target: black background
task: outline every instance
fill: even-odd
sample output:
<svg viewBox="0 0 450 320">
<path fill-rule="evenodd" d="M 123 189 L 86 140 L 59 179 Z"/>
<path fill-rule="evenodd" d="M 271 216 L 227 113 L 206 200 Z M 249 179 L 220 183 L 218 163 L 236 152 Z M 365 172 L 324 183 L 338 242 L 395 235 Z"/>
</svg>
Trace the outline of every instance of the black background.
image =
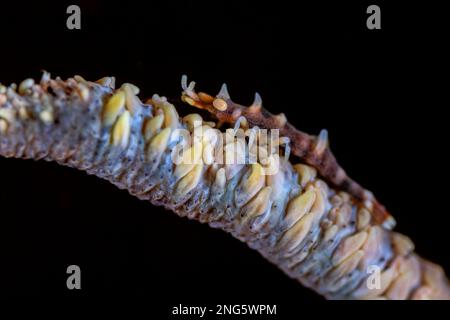
<svg viewBox="0 0 450 320">
<path fill-rule="evenodd" d="M 430 4 L 367 2 L 332 2 L 300 3 L 298 7 L 281 3 L 211 1 L 203 3 L 192 1 L 127 1 L 19 2 L 2 3 L 0 25 L 0 81 L 5 84 L 31 77 L 38 79 L 42 68 L 63 79 L 77 73 L 90 80 L 113 74 L 119 82 L 132 82 L 141 88 L 141 98 L 157 93 L 175 98 L 180 94 L 180 76 L 187 73 L 201 90 L 215 94 L 223 81 L 227 83 L 233 100 L 250 105 L 256 90 L 262 95 L 265 107 L 275 113 L 284 112 L 292 123 L 304 131 L 317 134 L 323 127 L 329 130 L 331 147 L 341 164 L 353 178 L 372 191 L 398 220 L 398 230 L 414 238 L 418 253 L 440 264 L 450 273 L 448 249 L 448 154 L 447 126 L 449 53 L 444 8 Z M 323 299 L 286 276 L 245 245 L 224 233 L 185 219 L 141 201 L 99 179 L 55 164 L 2 158 L 0 162 L 0 211 L 1 293 L 6 295 L 79 295 L 153 296 L 154 307 L 164 310 L 180 303 L 249 303 L 278 304 L 287 308 Z M 75 292 L 66 289 L 66 267 L 72 264 L 80 265 L 82 272 L 82 290 Z M 382 30 L 366 29 L 366 9 L 369 4 L 379 4 L 382 12 Z M 66 8 L 71 3 L 81 5 L 82 30 L 68 30 Z"/>
</svg>

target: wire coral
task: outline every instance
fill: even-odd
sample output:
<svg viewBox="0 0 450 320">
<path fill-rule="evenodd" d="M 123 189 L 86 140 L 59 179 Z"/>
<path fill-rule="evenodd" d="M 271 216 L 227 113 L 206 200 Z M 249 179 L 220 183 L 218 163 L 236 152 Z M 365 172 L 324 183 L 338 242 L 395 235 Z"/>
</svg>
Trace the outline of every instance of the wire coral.
<svg viewBox="0 0 450 320">
<path fill-rule="evenodd" d="M 394 220 L 370 193 L 348 177 L 336 161 L 328 147 L 326 130 L 316 137 L 302 133 L 289 124 L 283 115 L 273 116 L 262 107 L 262 101 L 258 93 L 251 107 L 240 106 L 231 100 L 225 86 L 216 96 L 194 91 L 194 84 L 182 79 L 182 100 L 190 105 L 209 111 L 217 121 L 207 121 L 195 112 L 181 118 L 174 106 L 166 98 L 156 95 L 144 103 L 138 98 L 139 88 L 127 82 L 116 89 L 114 77 L 106 77 L 92 83 L 77 75 L 64 81 L 45 73 L 38 84 L 29 78 L 17 86 L 0 86 L 0 154 L 5 157 L 43 159 L 79 169 L 107 180 L 137 197 L 173 211 L 181 217 L 187 217 L 226 231 L 247 244 L 299 282 L 330 299 L 450 299 L 449 283 L 442 269 L 415 254 L 413 243 L 408 237 L 393 231 Z M 279 135 L 266 135 L 262 129 L 279 129 Z M 233 126 L 225 130 L 222 123 Z"/>
</svg>

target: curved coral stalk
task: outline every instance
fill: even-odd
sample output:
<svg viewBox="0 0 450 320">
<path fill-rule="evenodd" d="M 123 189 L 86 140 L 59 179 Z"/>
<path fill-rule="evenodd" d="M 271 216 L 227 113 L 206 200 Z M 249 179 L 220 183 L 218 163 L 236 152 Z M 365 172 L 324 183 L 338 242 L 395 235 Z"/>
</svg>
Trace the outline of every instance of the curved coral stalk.
<svg viewBox="0 0 450 320">
<path fill-rule="evenodd" d="M 450 298 L 448 281 L 440 267 L 413 254 L 413 244 L 408 238 L 391 230 L 374 219 L 374 207 L 337 188 L 330 188 L 317 174 L 317 168 L 304 163 L 292 164 L 271 147 L 262 148 L 254 163 L 223 163 L 219 161 L 220 138 L 225 138 L 224 156 L 249 158 L 251 150 L 227 134 L 214 127 L 214 123 L 206 122 L 196 113 L 180 119 L 173 105 L 164 98 L 156 95 L 145 105 L 137 97 L 139 89 L 129 83 L 115 89 L 114 78 L 104 78 L 96 82 L 89 82 L 78 76 L 65 80 L 53 80 L 45 73 L 39 85 L 28 79 L 17 88 L 0 86 L 0 155 L 7 157 L 45 159 L 76 168 L 106 179 L 141 199 L 149 200 L 156 205 L 162 205 L 178 214 L 225 230 L 255 249 L 293 278 L 328 298 L 335 299 L 361 299 L 368 298 L 391 299 L 439 299 Z M 194 92 L 193 86 L 184 84 L 184 100 L 195 104 L 194 98 L 225 112 L 230 101 L 224 89 L 217 98 Z M 316 146 L 321 153 L 326 149 L 323 133 Z M 254 126 L 246 141 L 260 137 Z M 245 117 L 238 121 L 243 126 L 253 125 Z M 287 137 L 280 137 L 275 145 L 288 143 Z M 257 103 L 250 108 L 257 110 L 261 107 Z M 277 169 L 270 173 L 274 163 L 278 164 Z"/>
</svg>

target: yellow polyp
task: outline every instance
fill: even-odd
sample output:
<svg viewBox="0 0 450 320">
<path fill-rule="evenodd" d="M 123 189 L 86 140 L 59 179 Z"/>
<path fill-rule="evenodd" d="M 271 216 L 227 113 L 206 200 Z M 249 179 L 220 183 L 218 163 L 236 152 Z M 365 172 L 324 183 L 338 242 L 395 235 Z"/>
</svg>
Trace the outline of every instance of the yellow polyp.
<svg viewBox="0 0 450 320">
<path fill-rule="evenodd" d="M 285 233 L 281 239 L 280 238 L 279 247 L 283 248 L 287 252 L 291 251 L 295 248 L 302 242 L 311 228 L 314 218 L 314 214 L 308 214 L 301 219 L 291 228 L 287 231 Z"/>
<path fill-rule="evenodd" d="M 262 166 L 258 163 L 254 164 L 252 164 L 252 170 L 250 175 L 248 179 L 244 185 L 244 190 L 249 190 L 253 188 L 261 183 L 261 181 L 264 181 L 264 170 Z"/>
<path fill-rule="evenodd" d="M 276 203 L 283 203 L 284 205 L 284 201 L 288 195 L 286 192 L 285 185 L 285 178 L 284 174 L 280 170 L 277 174 L 273 175 L 268 175 L 266 178 L 266 183 L 267 185 L 272 187 L 271 199 Z M 283 206 L 278 206 L 279 209 L 282 209 Z"/>
<path fill-rule="evenodd" d="M 414 244 L 409 237 L 406 236 L 396 232 L 392 232 L 392 241 L 394 249 L 396 253 L 402 256 L 405 256 L 414 251 Z"/>
<path fill-rule="evenodd" d="M 125 89 L 126 88 L 130 89 L 130 92 L 134 95 L 138 95 L 140 91 L 139 87 L 138 87 L 135 85 L 131 83 L 123 83 L 121 87 Z"/>
<path fill-rule="evenodd" d="M 81 83 L 78 86 L 79 90 L 79 94 L 81 99 L 83 102 L 87 102 L 89 100 L 90 94 L 89 90 L 87 86 Z"/>
<path fill-rule="evenodd" d="M 115 84 L 115 78 L 113 77 L 104 77 L 96 81 L 96 83 L 106 87 L 114 88 Z"/>
<path fill-rule="evenodd" d="M 136 96 L 139 92 L 139 88 L 129 83 L 126 83 L 122 85 L 122 89 L 124 90 L 125 94 L 125 105 L 126 109 L 130 111 L 132 115 L 136 114 L 139 110 L 141 107 L 141 103 L 137 96 Z"/>
<path fill-rule="evenodd" d="M 278 173 L 280 166 L 280 159 L 278 154 L 272 154 L 265 159 L 264 164 L 264 174 L 268 176 L 274 175 Z"/>
<path fill-rule="evenodd" d="M 417 256 L 412 255 L 405 259 L 400 259 L 397 267 L 397 274 L 390 285 L 387 289 L 384 295 L 389 299 L 394 300 L 405 300 L 408 296 L 410 290 L 418 285 L 421 279 L 421 267 L 417 259 Z"/>
<path fill-rule="evenodd" d="M 187 124 L 188 130 L 192 132 L 194 129 L 195 128 L 200 126 L 203 124 L 203 120 L 202 118 L 199 114 L 195 113 L 187 115 L 183 118 L 183 122 Z"/>
<path fill-rule="evenodd" d="M 210 142 L 205 142 L 207 141 L 203 142 L 203 156 L 202 158 L 204 163 L 208 165 L 213 164 L 214 160 L 214 152 L 215 150 L 213 146 Z"/>
<path fill-rule="evenodd" d="M 18 88 L 18 90 L 19 94 L 23 95 L 27 93 L 32 87 L 34 84 L 35 83 L 33 79 L 29 78 L 21 82 Z"/>
<path fill-rule="evenodd" d="M 286 213 L 286 217 L 285 219 L 291 223 L 295 223 L 310 211 L 316 199 L 316 192 L 312 190 L 309 190 L 293 199 L 291 201 L 288 206 Z"/>
<path fill-rule="evenodd" d="M 29 118 L 29 114 L 27 110 L 24 106 L 20 106 L 22 107 L 19 107 L 18 112 L 19 117 L 23 120 L 27 120 Z"/>
<path fill-rule="evenodd" d="M 198 141 L 200 142 L 196 142 L 190 147 L 183 152 L 181 156 L 180 161 L 177 161 L 178 164 L 197 164 L 201 163 L 202 153 L 202 142 Z"/>
<path fill-rule="evenodd" d="M 266 212 L 269 206 L 270 202 L 270 197 L 272 189 L 271 187 L 265 187 L 260 190 L 258 194 L 242 209 L 242 213 L 243 217 L 242 222 L 244 224 L 248 222 L 251 218 L 259 216 Z"/>
<path fill-rule="evenodd" d="M 445 286 L 446 282 L 446 279 L 444 271 L 442 267 L 428 261 L 426 261 L 422 263 L 423 273 L 423 280 L 424 284 L 430 286 L 430 287 L 439 288 L 443 290 L 446 290 Z"/>
<path fill-rule="evenodd" d="M 164 115 L 164 127 L 169 127 L 172 129 L 174 129 L 178 127 L 179 119 L 178 113 L 177 113 L 175 108 L 172 104 L 168 103 L 164 103 L 160 106 L 163 111 Z"/>
<path fill-rule="evenodd" d="M 322 190 L 315 189 L 311 188 L 315 193 L 315 200 L 309 212 L 300 219 L 287 231 L 283 237 L 280 242 L 285 249 L 289 255 L 292 250 L 296 248 L 304 239 L 308 233 L 311 229 L 314 222 L 319 220 L 325 212 L 325 201 L 324 196 Z"/>
<path fill-rule="evenodd" d="M 224 189 L 226 185 L 226 172 L 224 168 L 221 168 L 217 171 L 216 176 L 214 182 L 214 184 L 215 188 L 220 189 Z"/>
<path fill-rule="evenodd" d="M 5 94 L 1 93 L 0 94 L 0 107 L 6 103 L 7 99 Z"/>
<path fill-rule="evenodd" d="M 241 206 L 245 204 L 264 186 L 265 182 L 264 168 L 260 164 L 256 163 L 257 164 L 252 164 L 251 172 L 247 178 L 243 177 L 242 181 L 240 182 L 239 187 L 235 192 L 235 201 L 237 206 Z"/>
<path fill-rule="evenodd" d="M 256 146 L 255 144 L 255 147 L 257 151 L 258 161 L 264 166 L 268 165 L 268 161 L 269 153 L 266 147 L 260 146 Z"/>
<path fill-rule="evenodd" d="M 239 165 L 245 163 L 245 143 L 239 140 L 227 143 L 228 139 L 229 138 L 225 138 L 224 141 L 225 145 L 223 148 L 223 152 L 224 160 L 227 165 Z"/>
<path fill-rule="evenodd" d="M 364 252 L 364 256 L 360 267 L 367 268 L 371 264 L 372 264 L 377 257 L 379 253 L 379 244 L 382 240 L 382 231 L 381 227 L 377 226 L 372 226 L 367 228 L 366 232 L 368 233 L 367 239 L 362 248 Z"/>
<path fill-rule="evenodd" d="M 324 234 L 324 236 L 323 241 L 326 242 L 334 238 L 337 233 L 339 229 L 336 225 L 333 225 L 327 229 L 326 230 Z"/>
<path fill-rule="evenodd" d="M 338 265 L 340 264 L 351 255 L 361 248 L 367 239 L 368 233 L 363 231 L 347 238 L 341 243 L 339 247 L 333 255 L 332 260 L 333 265 Z"/>
<path fill-rule="evenodd" d="M 212 121 L 205 121 L 204 124 L 212 128 L 215 128 L 216 127 L 216 123 Z"/>
<path fill-rule="evenodd" d="M 144 127 L 144 138 L 147 143 L 156 133 L 156 132 L 160 130 L 163 124 L 164 118 L 165 117 L 161 114 L 160 114 L 148 120 L 147 121 Z"/>
<path fill-rule="evenodd" d="M 191 98 L 187 96 L 182 96 L 182 100 L 192 106 L 196 106 L 197 102 Z"/>
<path fill-rule="evenodd" d="M 124 148 L 128 145 L 130 134 L 130 130 L 131 126 L 130 122 L 131 117 L 129 111 L 124 111 L 119 117 L 117 121 L 114 125 L 112 132 L 112 141 L 113 145 L 118 146 Z"/>
<path fill-rule="evenodd" d="M 205 121 L 202 126 L 199 128 L 198 132 L 195 132 L 195 137 L 199 137 L 200 138 L 205 142 L 217 142 L 218 138 L 218 134 L 221 134 L 220 131 L 213 129 L 214 128 L 209 125 Z"/>
<path fill-rule="evenodd" d="M 326 276 L 326 280 L 328 283 L 335 284 L 339 279 L 353 271 L 357 266 L 361 259 L 363 255 L 363 251 L 361 250 L 357 250 L 359 251 L 354 252 L 350 255 L 337 266 L 329 272 Z"/>
<path fill-rule="evenodd" d="M 46 110 L 41 111 L 39 115 L 40 119 L 46 124 L 50 124 L 53 123 L 54 119 L 53 112 L 50 110 L 46 109 Z"/>
<path fill-rule="evenodd" d="M 369 226 L 371 218 L 371 213 L 365 208 L 361 208 L 358 213 L 357 218 L 357 228 L 358 230 L 362 230 Z"/>
<path fill-rule="evenodd" d="M 203 168 L 203 164 L 198 164 L 194 166 L 193 170 L 192 170 L 178 182 L 175 192 L 176 196 L 184 196 L 189 192 L 195 188 L 198 184 L 200 180 L 202 174 Z"/>
<path fill-rule="evenodd" d="M 12 123 L 15 119 L 15 114 L 14 110 L 10 109 L 0 108 L 0 118 L 2 118 L 6 120 L 7 122 Z"/>
<path fill-rule="evenodd" d="M 88 83 L 88 81 L 83 78 L 83 77 L 79 75 L 76 75 L 73 77 L 77 82 L 82 83 Z"/>
<path fill-rule="evenodd" d="M 192 146 L 184 151 L 180 157 L 176 162 L 176 167 L 174 173 L 178 179 L 183 177 L 189 172 L 195 168 L 195 166 L 202 163 L 202 142 L 197 142 Z"/>
<path fill-rule="evenodd" d="M 170 136 L 171 132 L 171 128 L 165 128 L 160 132 L 156 135 L 153 138 L 150 142 L 148 148 L 148 152 L 151 158 L 152 157 L 156 155 L 160 155 L 166 149 Z"/>
<path fill-rule="evenodd" d="M 335 216 L 335 224 L 341 227 L 345 227 L 348 223 L 350 223 L 352 213 L 352 209 L 350 205 L 348 203 L 344 203 L 344 204 L 337 208 L 336 207 Z"/>
<path fill-rule="evenodd" d="M 109 126 L 113 124 L 115 121 L 117 117 L 124 107 L 125 105 L 125 93 L 121 90 L 119 90 L 110 98 L 104 107 L 102 115 L 102 121 L 105 126 Z"/>
<path fill-rule="evenodd" d="M 193 170 L 196 165 L 197 164 L 178 164 L 175 169 L 174 174 L 177 179 L 181 179 L 182 178 L 191 171 Z"/>
<path fill-rule="evenodd" d="M 303 188 L 308 182 L 309 182 L 315 179 L 317 172 L 314 168 L 307 165 L 301 164 L 297 164 L 293 166 L 295 171 L 299 174 L 298 181 Z"/>
<path fill-rule="evenodd" d="M 6 133 L 7 130 L 9 125 L 8 122 L 4 119 L 0 118 L 0 133 L 2 134 Z"/>
<path fill-rule="evenodd" d="M 326 209 L 327 195 L 324 190 L 322 190 L 317 188 L 315 189 L 316 193 L 316 197 L 313 205 L 311 209 L 311 213 L 313 213 L 318 217 L 320 217 L 325 213 Z"/>
</svg>

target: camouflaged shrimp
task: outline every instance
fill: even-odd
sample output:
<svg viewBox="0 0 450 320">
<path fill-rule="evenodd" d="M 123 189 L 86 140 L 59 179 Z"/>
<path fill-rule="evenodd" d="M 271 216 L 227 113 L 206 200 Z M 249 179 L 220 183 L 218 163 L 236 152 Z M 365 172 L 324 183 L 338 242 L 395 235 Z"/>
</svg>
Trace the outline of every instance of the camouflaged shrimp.
<svg viewBox="0 0 450 320">
<path fill-rule="evenodd" d="M 141 199 L 149 200 L 156 205 L 162 205 L 178 214 L 227 231 L 259 252 L 293 278 L 329 299 L 450 299 L 449 281 L 440 267 L 417 256 L 410 238 L 390 230 L 394 221 L 373 196 L 351 180 L 337 164 L 327 145 L 326 132 L 322 132 L 317 139 L 301 132 L 289 125 L 283 115 L 273 116 L 262 108 L 260 96 L 256 95 L 255 102 L 248 108 L 235 104 L 230 98 L 225 88 L 215 97 L 194 90 L 194 84 L 182 80 L 182 100 L 191 105 L 210 111 L 220 123 L 226 122 L 249 128 L 279 128 L 282 135 L 278 143 L 288 145 L 283 152 L 289 153 L 289 146 L 300 163 L 293 165 L 287 157 L 279 157 L 279 150 L 265 149 L 265 161 L 261 157 L 253 164 L 221 164 L 214 161 L 216 144 L 211 136 L 227 135 L 210 122 L 204 121 L 200 115 L 194 113 L 180 119 L 174 106 L 163 97 L 156 95 L 144 104 L 136 97 L 140 89 L 129 83 L 115 90 L 115 79 L 110 76 L 91 83 L 78 76 L 67 80 L 51 79 L 48 73 L 44 74 L 39 84 L 28 78 L 18 86 L 0 86 L 0 155 L 7 157 L 43 159 L 79 169 L 108 180 Z M 181 144 L 185 145 L 180 158 L 193 154 L 197 161 L 191 164 L 173 163 L 172 152 Z M 370 266 L 379 267 L 379 285 L 374 287 L 367 285 L 371 275 L 367 271 Z M 279 171 L 272 175 L 264 175 L 273 158 L 279 159 Z M 229 148 L 225 145 L 225 152 L 242 153 L 247 156 L 248 150 L 240 148 Z M 200 126 L 212 134 L 194 137 L 194 132 Z M 178 129 L 183 129 L 189 134 L 180 136 Z"/>
</svg>

